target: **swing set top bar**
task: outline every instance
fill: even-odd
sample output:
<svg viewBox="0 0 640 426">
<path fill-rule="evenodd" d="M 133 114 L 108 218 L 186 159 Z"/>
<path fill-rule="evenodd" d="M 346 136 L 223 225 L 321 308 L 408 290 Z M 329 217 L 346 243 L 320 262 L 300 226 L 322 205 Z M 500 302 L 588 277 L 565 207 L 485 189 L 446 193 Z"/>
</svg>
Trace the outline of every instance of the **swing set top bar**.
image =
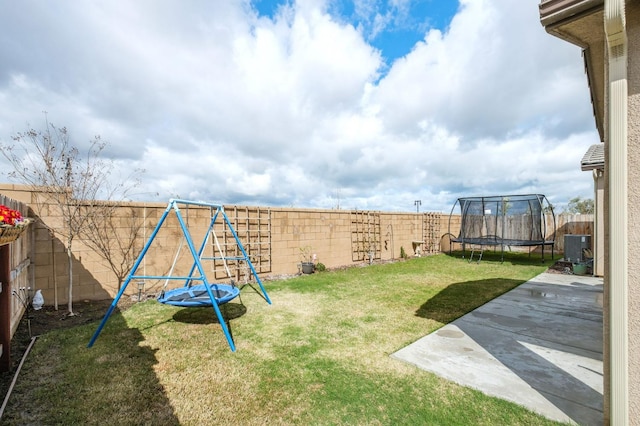
<svg viewBox="0 0 640 426">
<path fill-rule="evenodd" d="M 196 201 L 180 199 L 170 199 L 169 204 L 173 205 L 177 204 L 192 205 L 215 208 L 217 209 L 224 210 L 223 206 L 219 204 L 215 204 L 201 201 Z"/>
</svg>

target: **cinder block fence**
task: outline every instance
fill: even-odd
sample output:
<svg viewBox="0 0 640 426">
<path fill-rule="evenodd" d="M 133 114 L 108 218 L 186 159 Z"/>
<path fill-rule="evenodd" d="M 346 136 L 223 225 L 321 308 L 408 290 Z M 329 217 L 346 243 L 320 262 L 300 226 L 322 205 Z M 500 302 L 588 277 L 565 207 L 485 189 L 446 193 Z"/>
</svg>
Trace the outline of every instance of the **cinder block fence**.
<svg viewBox="0 0 640 426">
<path fill-rule="evenodd" d="M 447 232 L 458 234 L 460 217 L 454 216 L 450 222 L 449 214 L 313 209 L 301 209 L 227 205 L 224 209 L 262 279 L 276 278 L 300 273 L 300 262 L 310 259 L 323 263 L 328 269 L 398 259 L 402 253 L 409 257 L 432 254 L 449 250 Z M 33 287 L 41 289 L 47 305 L 64 304 L 68 299 L 68 259 L 64 242 L 57 238 L 50 230 L 62 226 L 62 218 L 55 214 L 55 207 L 35 204 L 38 194 L 23 186 L 0 184 L 0 194 L 23 203 L 30 208 L 30 216 L 40 218 L 31 228 L 32 245 L 29 250 Z M 78 239 L 72 245 L 74 280 L 73 300 L 98 300 L 112 298 L 117 293 L 119 282 L 105 260 L 95 254 L 85 241 Z M 125 238 L 132 235 L 132 221 L 138 221 L 141 227 L 136 231 L 134 245 L 138 253 L 142 249 L 166 208 L 166 203 L 131 202 L 118 204 L 113 224 L 112 235 Z M 190 264 L 178 221 L 170 216 L 163 230 L 146 256 L 142 266 L 149 275 L 154 271 L 162 276 L 174 263 L 178 269 Z M 212 214 L 208 208 L 194 206 L 181 211 L 194 238 L 203 238 Z M 218 228 L 217 237 L 221 248 L 231 247 L 229 235 Z M 589 233 L 594 219 L 582 214 L 580 233 Z M 240 280 L 246 278 L 246 270 L 231 264 L 233 279 Z M 159 291 L 165 282 L 147 282 L 145 292 Z M 223 279 L 227 277 L 224 270 L 218 262 L 212 266 L 216 275 Z M 562 220 L 562 228 L 554 232 L 572 233 L 570 224 Z M 127 294 L 136 294 L 139 288 L 129 285 Z M 555 241 L 562 242 L 559 234 Z"/>
</svg>

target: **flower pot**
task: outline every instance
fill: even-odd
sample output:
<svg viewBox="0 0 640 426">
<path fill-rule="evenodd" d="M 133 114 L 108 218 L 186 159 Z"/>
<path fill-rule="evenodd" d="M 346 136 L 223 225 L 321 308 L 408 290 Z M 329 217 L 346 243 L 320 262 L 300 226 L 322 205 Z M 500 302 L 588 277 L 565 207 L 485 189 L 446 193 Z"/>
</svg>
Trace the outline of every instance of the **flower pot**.
<svg viewBox="0 0 640 426">
<path fill-rule="evenodd" d="M 302 261 L 301 266 L 302 273 L 307 274 L 311 274 L 314 272 L 315 268 L 315 267 L 314 263 L 310 262 L 303 262 Z"/>
<path fill-rule="evenodd" d="M 587 271 L 587 264 L 585 263 L 574 263 L 573 266 L 573 273 L 577 275 L 585 275 Z"/>
<path fill-rule="evenodd" d="M 19 236 L 25 231 L 27 226 L 30 222 L 27 218 L 25 220 L 15 225 L 0 225 L 0 246 L 3 245 L 8 244 L 18 239 Z"/>
</svg>

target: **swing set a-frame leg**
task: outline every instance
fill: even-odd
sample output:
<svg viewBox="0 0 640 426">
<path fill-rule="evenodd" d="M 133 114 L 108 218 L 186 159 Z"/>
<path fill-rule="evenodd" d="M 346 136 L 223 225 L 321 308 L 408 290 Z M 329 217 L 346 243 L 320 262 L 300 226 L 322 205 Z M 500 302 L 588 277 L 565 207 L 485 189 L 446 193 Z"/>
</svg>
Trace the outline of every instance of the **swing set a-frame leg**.
<svg viewBox="0 0 640 426">
<path fill-rule="evenodd" d="M 131 279 L 130 276 L 122 286 L 120 290 L 108 309 L 99 326 L 90 340 L 90 341 L 86 347 L 91 348 L 96 340 L 116 306 Z"/>
<path fill-rule="evenodd" d="M 111 304 L 101 322 L 98 328 L 95 332 L 87 346 L 88 348 L 92 347 L 118 303 L 118 302 L 130 280 L 128 278 L 123 285 L 120 291 Z M 214 312 L 219 322 L 232 353 L 236 351 L 234 340 L 227 325 L 226 320 L 220 309 L 219 305 L 215 301 L 212 305 Z"/>
<path fill-rule="evenodd" d="M 91 348 L 98 337 L 121 297 L 124 293 L 134 274 L 137 270 L 144 257 L 169 213 L 172 207 L 170 202 L 158 222 L 154 230 L 143 248 L 126 279 L 102 320 L 98 328 L 86 347 Z"/>
<path fill-rule="evenodd" d="M 227 341 L 232 352 L 235 352 L 236 350 L 233 338 L 227 325 L 226 320 L 220 309 L 219 305 L 217 303 L 213 303 L 213 308 L 222 329 L 225 335 Z"/>
</svg>

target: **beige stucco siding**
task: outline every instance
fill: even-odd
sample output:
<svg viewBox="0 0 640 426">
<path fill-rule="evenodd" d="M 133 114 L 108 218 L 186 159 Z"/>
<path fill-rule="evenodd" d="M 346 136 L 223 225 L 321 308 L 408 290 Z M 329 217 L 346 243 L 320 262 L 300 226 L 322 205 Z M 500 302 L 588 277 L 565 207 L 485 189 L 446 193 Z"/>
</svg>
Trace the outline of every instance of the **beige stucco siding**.
<svg viewBox="0 0 640 426">
<path fill-rule="evenodd" d="M 629 385 L 630 419 L 633 424 L 640 424 L 640 71 L 640 24 L 640 1 L 627 1 L 627 20 L 629 48 L 628 81 L 629 101 L 628 99 L 629 115 L 628 125 L 629 183 L 629 294 Z"/>
<path fill-rule="evenodd" d="M 623 0 L 626 18 L 627 71 L 626 76 L 626 112 L 621 103 L 613 102 L 609 76 L 610 66 L 604 30 L 611 31 L 610 36 L 616 47 L 620 47 L 618 11 L 618 2 L 600 2 L 589 0 L 542 0 L 540 7 L 542 25 L 553 35 L 582 47 L 587 60 L 588 76 L 594 102 L 597 126 L 605 141 L 604 208 L 604 261 L 605 265 L 604 312 L 604 423 L 609 425 L 614 417 L 619 425 L 626 421 L 634 425 L 640 425 L 640 0 Z M 626 155 L 627 177 L 625 202 L 614 201 L 622 205 L 611 205 L 610 196 L 619 192 L 620 175 L 613 184 L 612 176 L 621 169 L 612 167 L 612 153 L 621 153 L 617 144 L 626 143 Z M 623 218 L 612 214 L 626 208 L 627 228 L 620 231 L 624 232 L 626 253 L 620 246 L 620 233 L 615 227 Z M 622 122 L 619 113 L 626 114 L 626 136 L 615 126 Z M 621 313 L 621 306 L 626 309 L 626 322 L 616 318 L 615 325 L 611 318 Z M 622 75 L 618 67 L 615 77 L 616 88 L 620 88 Z M 624 261 L 616 256 L 627 255 L 626 271 L 619 270 Z M 627 361 L 623 367 L 614 363 L 623 361 L 621 350 L 626 351 Z M 610 12 L 613 19 L 603 21 L 605 9 Z M 612 312 L 613 300 L 618 301 L 616 310 Z M 620 305 L 620 297 L 626 297 L 625 303 Z M 628 286 L 625 290 L 623 278 L 627 279 Z M 621 339 L 621 331 L 625 333 L 626 339 Z M 620 57 L 622 51 L 616 51 L 616 56 Z M 620 273 L 626 274 L 622 279 Z M 620 344 L 627 345 L 621 349 Z"/>
</svg>

